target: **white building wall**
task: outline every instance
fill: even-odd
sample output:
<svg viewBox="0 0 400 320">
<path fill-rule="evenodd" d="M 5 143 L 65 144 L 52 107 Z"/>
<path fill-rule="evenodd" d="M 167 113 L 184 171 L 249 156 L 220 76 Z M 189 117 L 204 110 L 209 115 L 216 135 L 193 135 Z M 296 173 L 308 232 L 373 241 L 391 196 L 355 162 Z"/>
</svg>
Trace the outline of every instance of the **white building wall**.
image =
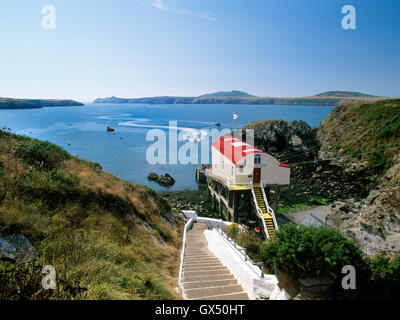
<svg viewBox="0 0 400 320">
<path fill-rule="evenodd" d="M 236 184 L 245 183 L 249 183 L 253 181 L 253 173 L 255 165 L 254 162 L 254 153 L 248 156 L 243 158 L 235 165 L 227 158 L 222 154 L 216 148 L 212 147 L 212 163 L 213 167 L 212 172 L 226 179 L 230 179 L 231 183 Z M 272 156 L 267 154 L 261 154 L 261 178 L 264 184 L 273 185 L 275 184 L 280 185 L 289 185 L 290 181 L 290 168 L 281 167 L 279 162 Z M 243 167 L 243 171 L 239 170 L 242 165 Z"/>
</svg>

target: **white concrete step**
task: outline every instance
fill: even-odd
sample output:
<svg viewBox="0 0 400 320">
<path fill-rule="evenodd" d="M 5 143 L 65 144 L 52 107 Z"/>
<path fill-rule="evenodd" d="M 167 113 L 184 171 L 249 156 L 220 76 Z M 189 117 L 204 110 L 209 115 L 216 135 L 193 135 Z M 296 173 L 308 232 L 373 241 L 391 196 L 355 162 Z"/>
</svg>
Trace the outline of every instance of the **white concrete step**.
<svg viewBox="0 0 400 320">
<path fill-rule="evenodd" d="M 249 300 L 249 298 L 246 292 L 243 291 L 243 292 L 238 293 L 217 295 L 211 296 L 201 297 L 193 299 L 194 300 Z"/>
<path fill-rule="evenodd" d="M 189 275 L 184 276 L 184 283 L 187 282 L 207 281 L 216 280 L 228 280 L 235 279 L 233 275 L 230 272 L 229 274 L 219 275 L 215 275 L 197 276 L 187 276 Z"/>
<path fill-rule="evenodd" d="M 237 284 L 220 286 L 214 287 L 216 286 L 204 288 L 190 289 L 185 289 L 185 292 L 188 298 L 200 298 L 225 294 L 232 294 L 244 292 L 241 286 Z"/>
<path fill-rule="evenodd" d="M 188 266 L 184 267 L 183 271 L 186 272 L 194 271 L 198 272 L 207 271 L 222 270 L 226 270 L 226 267 L 221 264 L 220 265 L 216 265 L 204 267 L 200 267 Z"/>
<path fill-rule="evenodd" d="M 198 276 L 217 275 L 223 275 L 230 274 L 230 272 L 227 268 L 223 267 L 224 268 L 219 268 L 211 270 L 203 271 L 183 271 L 184 276 Z"/>
<path fill-rule="evenodd" d="M 203 281 L 185 282 L 183 285 L 185 290 L 188 289 L 205 288 L 215 286 L 222 286 L 238 284 L 236 279 L 229 279 L 227 280 L 219 280 Z"/>
</svg>

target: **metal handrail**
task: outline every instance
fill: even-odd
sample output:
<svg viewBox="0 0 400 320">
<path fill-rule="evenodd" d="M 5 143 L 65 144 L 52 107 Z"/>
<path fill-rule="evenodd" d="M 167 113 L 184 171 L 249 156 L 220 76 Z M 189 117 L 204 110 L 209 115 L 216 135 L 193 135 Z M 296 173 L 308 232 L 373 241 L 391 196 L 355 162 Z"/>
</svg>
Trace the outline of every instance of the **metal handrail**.
<svg viewBox="0 0 400 320">
<path fill-rule="evenodd" d="M 256 196 L 254 190 L 253 186 L 252 188 L 252 192 L 254 203 L 255 203 L 257 212 L 262 222 L 264 230 L 265 235 L 266 233 L 267 239 L 269 239 L 269 236 L 267 227 L 264 219 L 262 210 L 260 209 L 258 205 Z"/>
<path fill-rule="evenodd" d="M 247 248 L 237 248 L 238 245 L 237 244 L 235 240 L 230 238 L 221 228 L 217 227 L 213 227 L 212 225 L 208 224 L 211 229 L 215 228 L 217 231 L 217 232 L 221 234 L 221 236 L 226 238 L 228 242 L 232 242 L 234 244 L 235 250 L 236 248 L 239 252 L 244 251 L 244 253 L 242 253 L 245 260 L 245 261 L 249 261 L 252 264 L 257 266 L 261 266 L 261 278 L 264 278 L 264 263 L 262 262 L 254 262 L 247 254 Z"/>
<path fill-rule="evenodd" d="M 271 216 L 273 220 L 275 225 L 275 229 L 278 230 L 279 230 L 279 227 L 276 219 L 275 214 L 273 210 L 269 205 L 267 196 L 266 196 L 264 188 L 262 186 L 261 188 L 261 189 L 264 201 L 268 212 Z M 260 184 L 260 185 L 263 186 L 262 180 Z"/>
</svg>

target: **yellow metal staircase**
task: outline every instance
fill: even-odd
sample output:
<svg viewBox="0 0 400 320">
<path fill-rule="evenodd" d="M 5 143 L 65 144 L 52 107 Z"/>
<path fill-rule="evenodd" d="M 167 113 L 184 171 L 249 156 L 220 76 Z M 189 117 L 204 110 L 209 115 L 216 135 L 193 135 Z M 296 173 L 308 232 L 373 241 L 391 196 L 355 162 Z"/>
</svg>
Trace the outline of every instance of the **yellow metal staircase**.
<svg viewBox="0 0 400 320">
<path fill-rule="evenodd" d="M 265 223 L 266 230 L 268 233 L 268 238 L 270 238 L 274 236 L 276 227 L 275 227 L 273 218 L 271 214 L 272 209 L 269 208 L 268 203 L 265 203 L 262 191 L 260 185 L 261 184 L 254 184 L 253 187 L 254 193 L 258 208 L 261 209 L 262 213 L 262 218 L 264 219 Z"/>
</svg>

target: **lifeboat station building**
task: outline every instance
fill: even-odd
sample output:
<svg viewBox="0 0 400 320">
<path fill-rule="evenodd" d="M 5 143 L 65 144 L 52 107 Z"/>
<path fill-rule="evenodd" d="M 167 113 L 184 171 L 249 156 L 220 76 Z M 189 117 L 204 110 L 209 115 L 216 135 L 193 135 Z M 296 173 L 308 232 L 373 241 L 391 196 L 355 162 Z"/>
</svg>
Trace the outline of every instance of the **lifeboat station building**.
<svg viewBox="0 0 400 320">
<path fill-rule="evenodd" d="M 260 228 L 266 237 L 270 238 L 278 228 L 275 214 L 280 192 L 288 188 L 290 181 L 290 167 L 267 153 L 262 151 L 251 145 L 231 136 L 225 136 L 213 141 L 211 149 L 212 162 L 205 170 L 206 183 L 209 196 L 216 211 L 227 220 Z M 271 199 L 273 200 L 270 207 L 269 203 Z"/>
</svg>

